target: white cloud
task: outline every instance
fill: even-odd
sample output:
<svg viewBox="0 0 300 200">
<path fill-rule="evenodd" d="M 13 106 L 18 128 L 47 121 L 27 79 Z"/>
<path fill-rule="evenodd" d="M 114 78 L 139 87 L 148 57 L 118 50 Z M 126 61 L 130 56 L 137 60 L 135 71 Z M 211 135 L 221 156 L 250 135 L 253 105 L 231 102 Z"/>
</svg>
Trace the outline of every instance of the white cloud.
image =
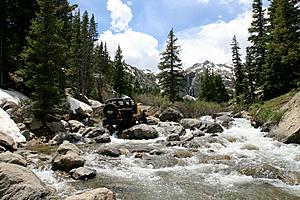
<svg viewBox="0 0 300 200">
<path fill-rule="evenodd" d="M 108 0 L 107 3 L 107 11 L 108 9 L 111 13 L 111 19 L 112 17 L 111 25 L 111 29 L 118 32 L 125 31 L 127 28 L 128 30 L 128 25 L 131 20 L 133 16 L 132 15 L 131 8 L 126 4 L 122 3 L 122 1 L 120 0 Z"/>
<path fill-rule="evenodd" d="M 248 44 L 247 40 L 248 36 L 248 28 L 250 25 L 252 19 L 250 10 L 238 16 L 235 20 L 227 22 L 220 20 L 214 23 L 200 27 L 198 27 L 181 31 L 177 34 L 179 40 L 178 41 L 181 46 L 181 56 L 184 66 L 185 67 L 189 67 L 198 62 L 202 62 L 206 60 L 212 61 L 216 63 L 231 63 L 231 47 L 230 45 L 232 41 L 233 35 L 236 35 L 240 45 L 242 51 L 240 53 L 244 54 L 244 50 Z"/>
<path fill-rule="evenodd" d="M 203 3 L 207 3 L 211 0 L 197 0 L 198 2 Z"/>
<path fill-rule="evenodd" d="M 109 30 L 100 35 L 99 41 L 106 41 L 109 52 L 111 56 L 114 56 L 118 45 L 119 45 L 123 51 L 123 55 L 126 62 L 131 65 L 144 69 L 149 69 L 153 71 L 157 71 L 157 66 L 159 62 L 158 42 L 153 36 L 139 32 L 134 31 L 128 28 L 124 33 L 117 33 L 115 34 L 110 31 Z"/>
</svg>

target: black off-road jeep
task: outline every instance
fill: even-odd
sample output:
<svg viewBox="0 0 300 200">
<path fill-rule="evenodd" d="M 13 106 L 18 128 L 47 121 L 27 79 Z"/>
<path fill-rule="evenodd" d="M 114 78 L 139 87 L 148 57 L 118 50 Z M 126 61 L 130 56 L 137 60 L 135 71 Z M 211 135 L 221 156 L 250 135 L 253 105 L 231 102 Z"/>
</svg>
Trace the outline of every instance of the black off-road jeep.
<svg viewBox="0 0 300 200">
<path fill-rule="evenodd" d="M 138 123 L 147 123 L 147 120 L 145 112 L 141 110 L 141 106 L 140 105 L 135 103 L 131 98 L 127 97 L 125 98 L 115 98 L 107 100 L 103 108 L 103 113 L 105 117 L 103 120 L 103 126 L 105 127 L 112 133 L 115 131 L 121 131 L 124 129 L 129 128 L 134 125 Z"/>
</svg>

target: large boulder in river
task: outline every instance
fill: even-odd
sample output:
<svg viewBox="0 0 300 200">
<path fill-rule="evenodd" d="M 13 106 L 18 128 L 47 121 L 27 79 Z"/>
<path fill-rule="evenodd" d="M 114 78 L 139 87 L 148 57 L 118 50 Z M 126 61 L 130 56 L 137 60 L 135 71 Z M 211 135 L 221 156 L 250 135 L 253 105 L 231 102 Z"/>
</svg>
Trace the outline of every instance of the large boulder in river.
<svg viewBox="0 0 300 200">
<path fill-rule="evenodd" d="M 201 121 L 200 119 L 190 118 L 183 118 L 185 119 L 181 119 L 179 123 L 186 129 L 192 129 L 194 127 L 199 127 L 201 125 Z"/>
<path fill-rule="evenodd" d="M 66 198 L 66 200 L 114 200 L 116 199 L 114 193 L 110 190 L 106 188 L 98 188 L 96 189 L 82 193 L 82 194 L 71 196 Z"/>
<path fill-rule="evenodd" d="M 213 134 L 216 133 L 220 133 L 224 131 L 224 130 L 220 124 L 214 122 L 206 121 L 202 121 L 202 122 L 201 126 L 198 129 L 205 132 L 205 133 L 209 133 Z"/>
<path fill-rule="evenodd" d="M 282 111 L 287 110 L 283 116 L 281 120 L 278 125 L 273 128 L 268 135 L 269 136 L 273 137 L 278 140 L 282 142 L 289 143 L 295 143 L 300 144 L 300 92 L 298 92 L 288 103 L 281 108 Z"/>
<path fill-rule="evenodd" d="M 12 164 L 0 162 L 0 200 L 28 200 L 47 199 L 47 197 L 50 193 L 49 189 L 45 185 L 31 170 L 19 165 Z"/>
<path fill-rule="evenodd" d="M 26 141 L 25 137 L 21 134 L 20 130 L 16 124 L 5 111 L 1 108 L 0 109 L 0 132 L 5 135 L 10 136 L 13 140 L 14 142 L 19 143 L 24 142 Z"/>
<path fill-rule="evenodd" d="M 183 114 L 179 111 L 176 109 L 170 107 L 166 109 L 159 115 L 159 119 L 164 122 L 165 121 L 172 121 L 176 122 L 180 120 L 182 117 L 183 119 Z"/>
<path fill-rule="evenodd" d="M 127 129 L 120 133 L 119 134 L 118 136 L 123 139 L 136 139 L 140 140 L 145 139 L 154 139 L 158 137 L 159 135 L 156 129 L 155 129 L 151 126 L 144 124 L 141 124 L 134 126 L 128 129 Z"/>
<path fill-rule="evenodd" d="M 176 134 L 180 136 L 184 135 L 186 132 L 183 126 L 178 123 L 174 122 L 159 122 L 157 128 L 156 128 L 159 133 L 165 136 L 171 135 L 172 134 Z"/>
<path fill-rule="evenodd" d="M 67 98 L 67 102 L 69 109 L 73 114 L 77 114 L 88 117 L 93 113 L 93 109 L 87 104 L 76 99 L 72 97 L 68 96 Z"/>
<path fill-rule="evenodd" d="M 56 153 L 54 155 L 51 162 L 52 162 L 52 169 L 55 170 L 65 171 L 68 172 L 76 168 L 83 167 L 85 162 L 85 160 L 84 158 L 80 156 L 81 151 L 80 150 L 76 145 L 72 144 L 67 141 L 63 141 L 65 142 L 59 146 Z"/>
</svg>

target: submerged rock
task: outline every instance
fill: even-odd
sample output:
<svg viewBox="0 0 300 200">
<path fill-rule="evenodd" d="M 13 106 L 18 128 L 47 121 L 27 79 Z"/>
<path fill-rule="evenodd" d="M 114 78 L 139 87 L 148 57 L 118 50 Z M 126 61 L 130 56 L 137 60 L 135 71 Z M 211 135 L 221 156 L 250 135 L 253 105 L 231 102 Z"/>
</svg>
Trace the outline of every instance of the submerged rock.
<svg viewBox="0 0 300 200">
<path fill-rule="evenodd" d="M 116 148 L 110 147 L 104 148 L 106 147 L 103 147 L 99 148 L 96 152 L 99 154 L 111 157 L 119 157 L 121 155 L 121 151 L 120 150 Z"/>
<path fill-rule="evenodd" d="M 171 134 L 167 136 L 166 141 L 180 141 L 180 136 L 179 135 L 175 133 L 176 134 Z"/>
<path fill-rule="evenodd" d="M 96 176 L 96 171 L 95 169 L 91 169 L 86 167 L 81 167 L 74 169 L 70 171 L 71 176 L 76 180 L 83 180 L 90 179 Z"/>
<path fill-rule="evenodd" d="M 96 188 L 98 189 L 91 190 L 78 195 L 71 196 L 66 198 L 66 200 L 114 200 L 116 199 L 114 193 L 110 190 L 106 188 Z"/>
<path fill-rule="evenodd" d="M 137 125 L 125 130 L 121 133 L 118 136 L 123 139 L 147 139 L 154 139 L 158 137 L 159 135 L 156 129 L 155 129 L 151 126 L 144 124 L 141 124 Z"/>
<path fill-rule="evenodd" d="M 0 178 L 1 176 L 0 183 L 0 199 L 5 200 L 31 200 L 46 199 L 49 194 L 50 194 L 50 190 L 46 186 L 31 170 L 25 167 L 13 164 L 3 163 L 5 162 L 0 162 Z"/>
</svg>

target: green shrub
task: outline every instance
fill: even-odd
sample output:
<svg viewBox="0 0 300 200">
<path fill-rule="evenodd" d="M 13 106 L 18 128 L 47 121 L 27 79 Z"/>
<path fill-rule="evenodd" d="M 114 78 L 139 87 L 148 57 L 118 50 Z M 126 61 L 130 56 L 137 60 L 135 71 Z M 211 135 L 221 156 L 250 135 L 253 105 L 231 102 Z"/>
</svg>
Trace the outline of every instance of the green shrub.
<svg viewBox="0 0 300 200">
<path fill-rule="evenodd" d="M 190 102 L 182 101 L 184 102 L 175 102 L 174 106 L 183 113 L 185 117 L 200 117 L 206 115 L 211 115 L 215 113 L 226 111 L 228 111 L 228 110 L 224 105 L 211 102 L 200 101 Z"/>
</svg>

